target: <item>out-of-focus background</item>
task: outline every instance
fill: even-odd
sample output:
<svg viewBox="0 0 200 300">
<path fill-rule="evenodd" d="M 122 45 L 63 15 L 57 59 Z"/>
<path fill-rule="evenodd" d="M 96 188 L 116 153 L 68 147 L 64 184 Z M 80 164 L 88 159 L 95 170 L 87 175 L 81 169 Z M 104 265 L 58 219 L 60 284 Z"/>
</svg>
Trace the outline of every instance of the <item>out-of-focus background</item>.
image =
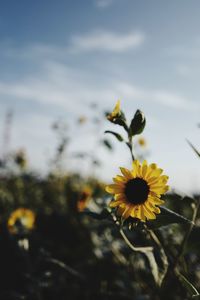
<svg viewBox="0 0 200 300">
<path fill-rule="evenodd" d="M 157 0 L 145 1 L 123 0 L 88 0 L 32 1 L 23 0 L 19 1 L 1 1 L 0 7 L 0 154 L 2 159 L 7 153 L 21 149 L 26 151 L 30 167 L 41 174 L 47 174 L 49 163 L 54 155 L 57 142 L 52 125 L 61 121 L 66 127 L 67 147 L 63 167 L 69 170 L 75 170 L 86 175 L 91 171 L 86 161 L 77 162 L 77 152 L 94 153 L 102 164 L 95 172 L 98 177 L 109 182 L 120 166 L 130 166 L 130 159 L 124 147 L 111 140 L 115 151 L 107 151 L 98 145 L 97 140 L 103 138 L 105 129 L 113 128 L 103 118 L 103 112 L 112 110 L 117 100 L 121 100 L 122 109 L 128 112 L 128 117 L 131 118 L 138 107 L 143 111 L 147 119 L 147 124 L 144 134 L 148 148 L 148 160 L 159 164 L 170 177 L 170 184 L 176 191 L 184 193 L 199 192 L 200 172 L 199 161 L 186 142 L 187 137 L 198 149 L 200 145 L 198 122 L 200 122 L 200 88 L 199 84 L 200 66 L 200 22 L 199 15 L 200 3 L 196 1 L 162 1 Z"/>
<path fill-rule="evenodd" d="M 199 158 L 200 144 L 200 32 L 200 1 L 120 0 L 18 0 L 8 1 L 0 0 L 0 299 L 7 300 L 152 300 L 181 300 L 200 296 L 200 216 L 199 212 L 200 178 Z M 137 184 L 127 176 L 124 187 L 118 182 L 115 192 L 121 191 L 114 205 L 125 205 L 124 210 L 108 206 L 113 197 L 105 191 L 105 187 L 119 171 L 119 167 L 131 168 L 131 158 L 132 136 L 134 156 L 141 161 L 145 159 L 158 165 L 169 178 L 170 192 L 164 195 L 166 180 L 151 164 L 146 174 L 146 167 L 142 168 L 138 187 L 133 184 L 133 199 L 129 199 L 130 182 Z M 143 111 L 146 119 L 146 126 L 141 134 L 135 135 L 143 128 L 145 121 L 140 112 L 134 117 L 137 108 Z M 114 119 L 113 110 L 119 99 L 122 108 Z M 142 207 L 136 218 L 130 211 L 137 206 Z M 151 220 L 141 221 L 144 207 Z M 127 124 L 121 111 L 127 116 Z M 123 168 L 122 174 L 128 174 Z M 154 206 L 163 203 L 160 208 Z"/>
</svg>

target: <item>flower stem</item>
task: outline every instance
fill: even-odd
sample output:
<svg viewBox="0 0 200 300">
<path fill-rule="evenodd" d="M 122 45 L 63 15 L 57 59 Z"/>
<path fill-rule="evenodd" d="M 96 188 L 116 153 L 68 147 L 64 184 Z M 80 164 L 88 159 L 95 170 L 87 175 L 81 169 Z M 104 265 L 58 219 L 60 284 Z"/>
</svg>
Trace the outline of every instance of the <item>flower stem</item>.
<svg viewBox="0 0 200 300">
<path fill-rule="evenodd" d="M 190 293 L 192 297 L 193 298 L 198 297 L 200 295 L 198 291 L 194 285 L 181 273 L 177 270 L 177 267 L 175 270 L 175 273 L 178 278 L 184 285 L 185 287 L 186 285 L 187 289 Z"/>
<path fill-rule="evenodd" d="M 160 257 L 162 261 L 163 265 L 163 271 L 159 273 L 161 274 L 160 275 L 159 279 L 160 285 L 161 285 L 167 273 L 169 265 L 167 256 L 165 252 L 164 248 L 160 240 L 159 239 L 159 238 L 153 230 L 149 230 L 148 233 L 149 231 L 150 236 L 155 243 L 156 243 L 159 248 L 160 252 Z"/>
<path fill-rule="evenodd" d="M 177 256 L 174 263 L 174 269 L 175 269 L 178 263 L 180 258 L 181 258 L 184 253 L 189 237 L 192 231 L 195 224 L 196 219 L 197 217 L 200 205 L 200 199 L 199 199 L 197 204 L 196 205 L 193 210 L 193 214 L 192 219 L 187 231 L 186 232 L 181 245 Z"/>
<path fill-rule="evenodd" d="M 153 247 L 135 247 L 129 240 L 124 232 L 122 228 L 121 227 L 120 231 L 119 231 L 124 240 L 128 247 L 134 251 L 139 252 L 141 252 L 145 254 L 145 253 L 149 251 L 151 252 L 153 251 Z"/>
</svg>

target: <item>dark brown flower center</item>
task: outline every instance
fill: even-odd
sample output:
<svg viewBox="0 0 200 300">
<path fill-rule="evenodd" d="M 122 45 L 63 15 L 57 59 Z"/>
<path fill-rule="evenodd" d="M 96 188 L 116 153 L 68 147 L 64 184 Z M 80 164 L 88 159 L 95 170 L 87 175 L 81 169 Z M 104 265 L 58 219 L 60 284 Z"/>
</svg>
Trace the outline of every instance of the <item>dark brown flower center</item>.
<svg viewBox="0 0 200 300">
<path fill-rule="evenodd" d="M 136 205 L 138 204 L 142 204 L 147 200 L 149 192 L 149 187 L 147 183 L 144 179 L 140 178 L 133 178 L 126 183 L 125 188 L 125 194 L 127 201 L 131 203 Z"/>
</svg>

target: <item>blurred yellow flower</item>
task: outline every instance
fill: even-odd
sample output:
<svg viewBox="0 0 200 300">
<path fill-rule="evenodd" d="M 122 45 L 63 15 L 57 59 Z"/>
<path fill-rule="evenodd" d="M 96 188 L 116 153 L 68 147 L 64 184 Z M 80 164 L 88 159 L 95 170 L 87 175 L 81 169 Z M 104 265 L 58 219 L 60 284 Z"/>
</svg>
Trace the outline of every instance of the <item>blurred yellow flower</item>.
<svg viewBox="0 0 200 300">
<path fill-rule="evenodd" d="M 147 144 L 146 140 L 142 137 L 141 136 L 138 140 L 138 143 L 141 147 L 145 147 Z"/>
<path fill-rule="evenodd" d="M 113 121 L 113 119 L 114 119 L 120 115 L 120 100 L 118 100 L 113 111 L 109 114 L 108 114 L 107 118 L 109 121 Z"/>
<path fill-rule="evenodd" d="M 79 212 L 82 212 L 87 206 L 90 200 L 92 195 L 92 191 L 90 187 L 89 186 L 85 186 L 80 195 L 80 197 L 77 203 L 77 208 Z"/>
<path fill-rule="evenodd" d="M 114 200 L 110 202 L 110 207 L 117 207 L 117 214 L 122 216 L 123 219 L 127 219 L 128 217 L 137 218 L 144 222 L 147 220 L 156 218 L 156 214 L 160 214 L 160 209 L 156 206 L 165 203 L 160 198 L 162 194 L 166 193 L 169 188 L 166 184 L 168 180 L 168 176 L 162 174 L 163 170 L 157 167 L 155 163 L 148 165 L 145 160 L 142 164 L 136 159 L 133 163 L 133 168 L 129 170 L 125 168 L 120 168 L 122 175 L 117 175 L 114 179 L 113 177 L 114 184 L 109 185 L 105 188 L 107 192 L 114 195 Z"/>
<path fill-rule="evenodd" d="M 30 230 L 33 229 L 35 221 L 35 214 L 32 210 L 24 208 L 19 208 L 12 212 L 8 220 L 8 228 L 11 233 L 17 233 L 19 228 L 20 227 L 26 230 Z"/>
<path fill-rule="evenodd" d="M 85 116 L 80 116 L 78 119 L 78 123 L 81 124 L 82 124 L 86 123 L 87 119 Z"/>
</svg>

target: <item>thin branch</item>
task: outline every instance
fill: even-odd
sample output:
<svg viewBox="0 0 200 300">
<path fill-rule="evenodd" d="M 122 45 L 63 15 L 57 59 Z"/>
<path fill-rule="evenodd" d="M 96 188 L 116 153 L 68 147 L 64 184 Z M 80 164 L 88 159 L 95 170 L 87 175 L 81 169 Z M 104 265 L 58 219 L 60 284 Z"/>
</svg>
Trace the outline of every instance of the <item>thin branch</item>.
<svg viewBox="0 0 200 300">
<path fill-rule="evenodd" d="M 121 227 L 120 231 L 119 231 L 125 242 L 128 246 L 128 247 L 134 251 L 139 252 L 146 254 L 147 252 L 151 252 L 153 251 L 153 247 L 135 247 L 129 240 L 124 232 L 122 228 Z"/>
<path fill-rule="evenodd" d="M 46 259 L 46 261 L 50 261 L 49 262 L 54 264 L 56 265 L 67 272 L 68 273 L 75 277 L 79 278 L 81 280 L 85 280 L 84 276 L 72 268 L 68 266 L 64 263 L 59 260 L 52 258 L 48 258 L 50 259 Z"/>
<path fill-rule="evenodd" d="M 192 298 L 194 298 L 200 295 L 198 291 L 194 285 L 181 273 L 177 270 L 177 267 L 175 270 L 175 273 L 178 278 L 187 288 L 190 292 L 190 293 L 192 296 Z"/>
<path fill-rule="evenodd" d="M 149 233 L 151 237 L 157 245 L 159 247 L 160 251 L 160 256 L 162 260 L 163 264 L 163 270 L 164 271 L 160 272 L 159 282 L 159 285 L 161 285 L 167 273 L 169 264 L 168 261 L 167 255 L 166 254 L 164 248 L 159 239 L 153 230 L 149 230 Z"/>
<path fill-rule="evenodd" d="M 187 231 L 186 232 L 184 237 L 177 256 L 175 260 L 174 266 L 174 270 L 175 269 L 177 265 L 179 260 L 184 253 L 189 237 L 192 231 L 194 226 L 195 226 L 195 222 L 197 217 L 200 205 L 200 200 L 199 198 L 198 202 L 194 208 L 193 213 L 192 219 Z"/>
</svg>

